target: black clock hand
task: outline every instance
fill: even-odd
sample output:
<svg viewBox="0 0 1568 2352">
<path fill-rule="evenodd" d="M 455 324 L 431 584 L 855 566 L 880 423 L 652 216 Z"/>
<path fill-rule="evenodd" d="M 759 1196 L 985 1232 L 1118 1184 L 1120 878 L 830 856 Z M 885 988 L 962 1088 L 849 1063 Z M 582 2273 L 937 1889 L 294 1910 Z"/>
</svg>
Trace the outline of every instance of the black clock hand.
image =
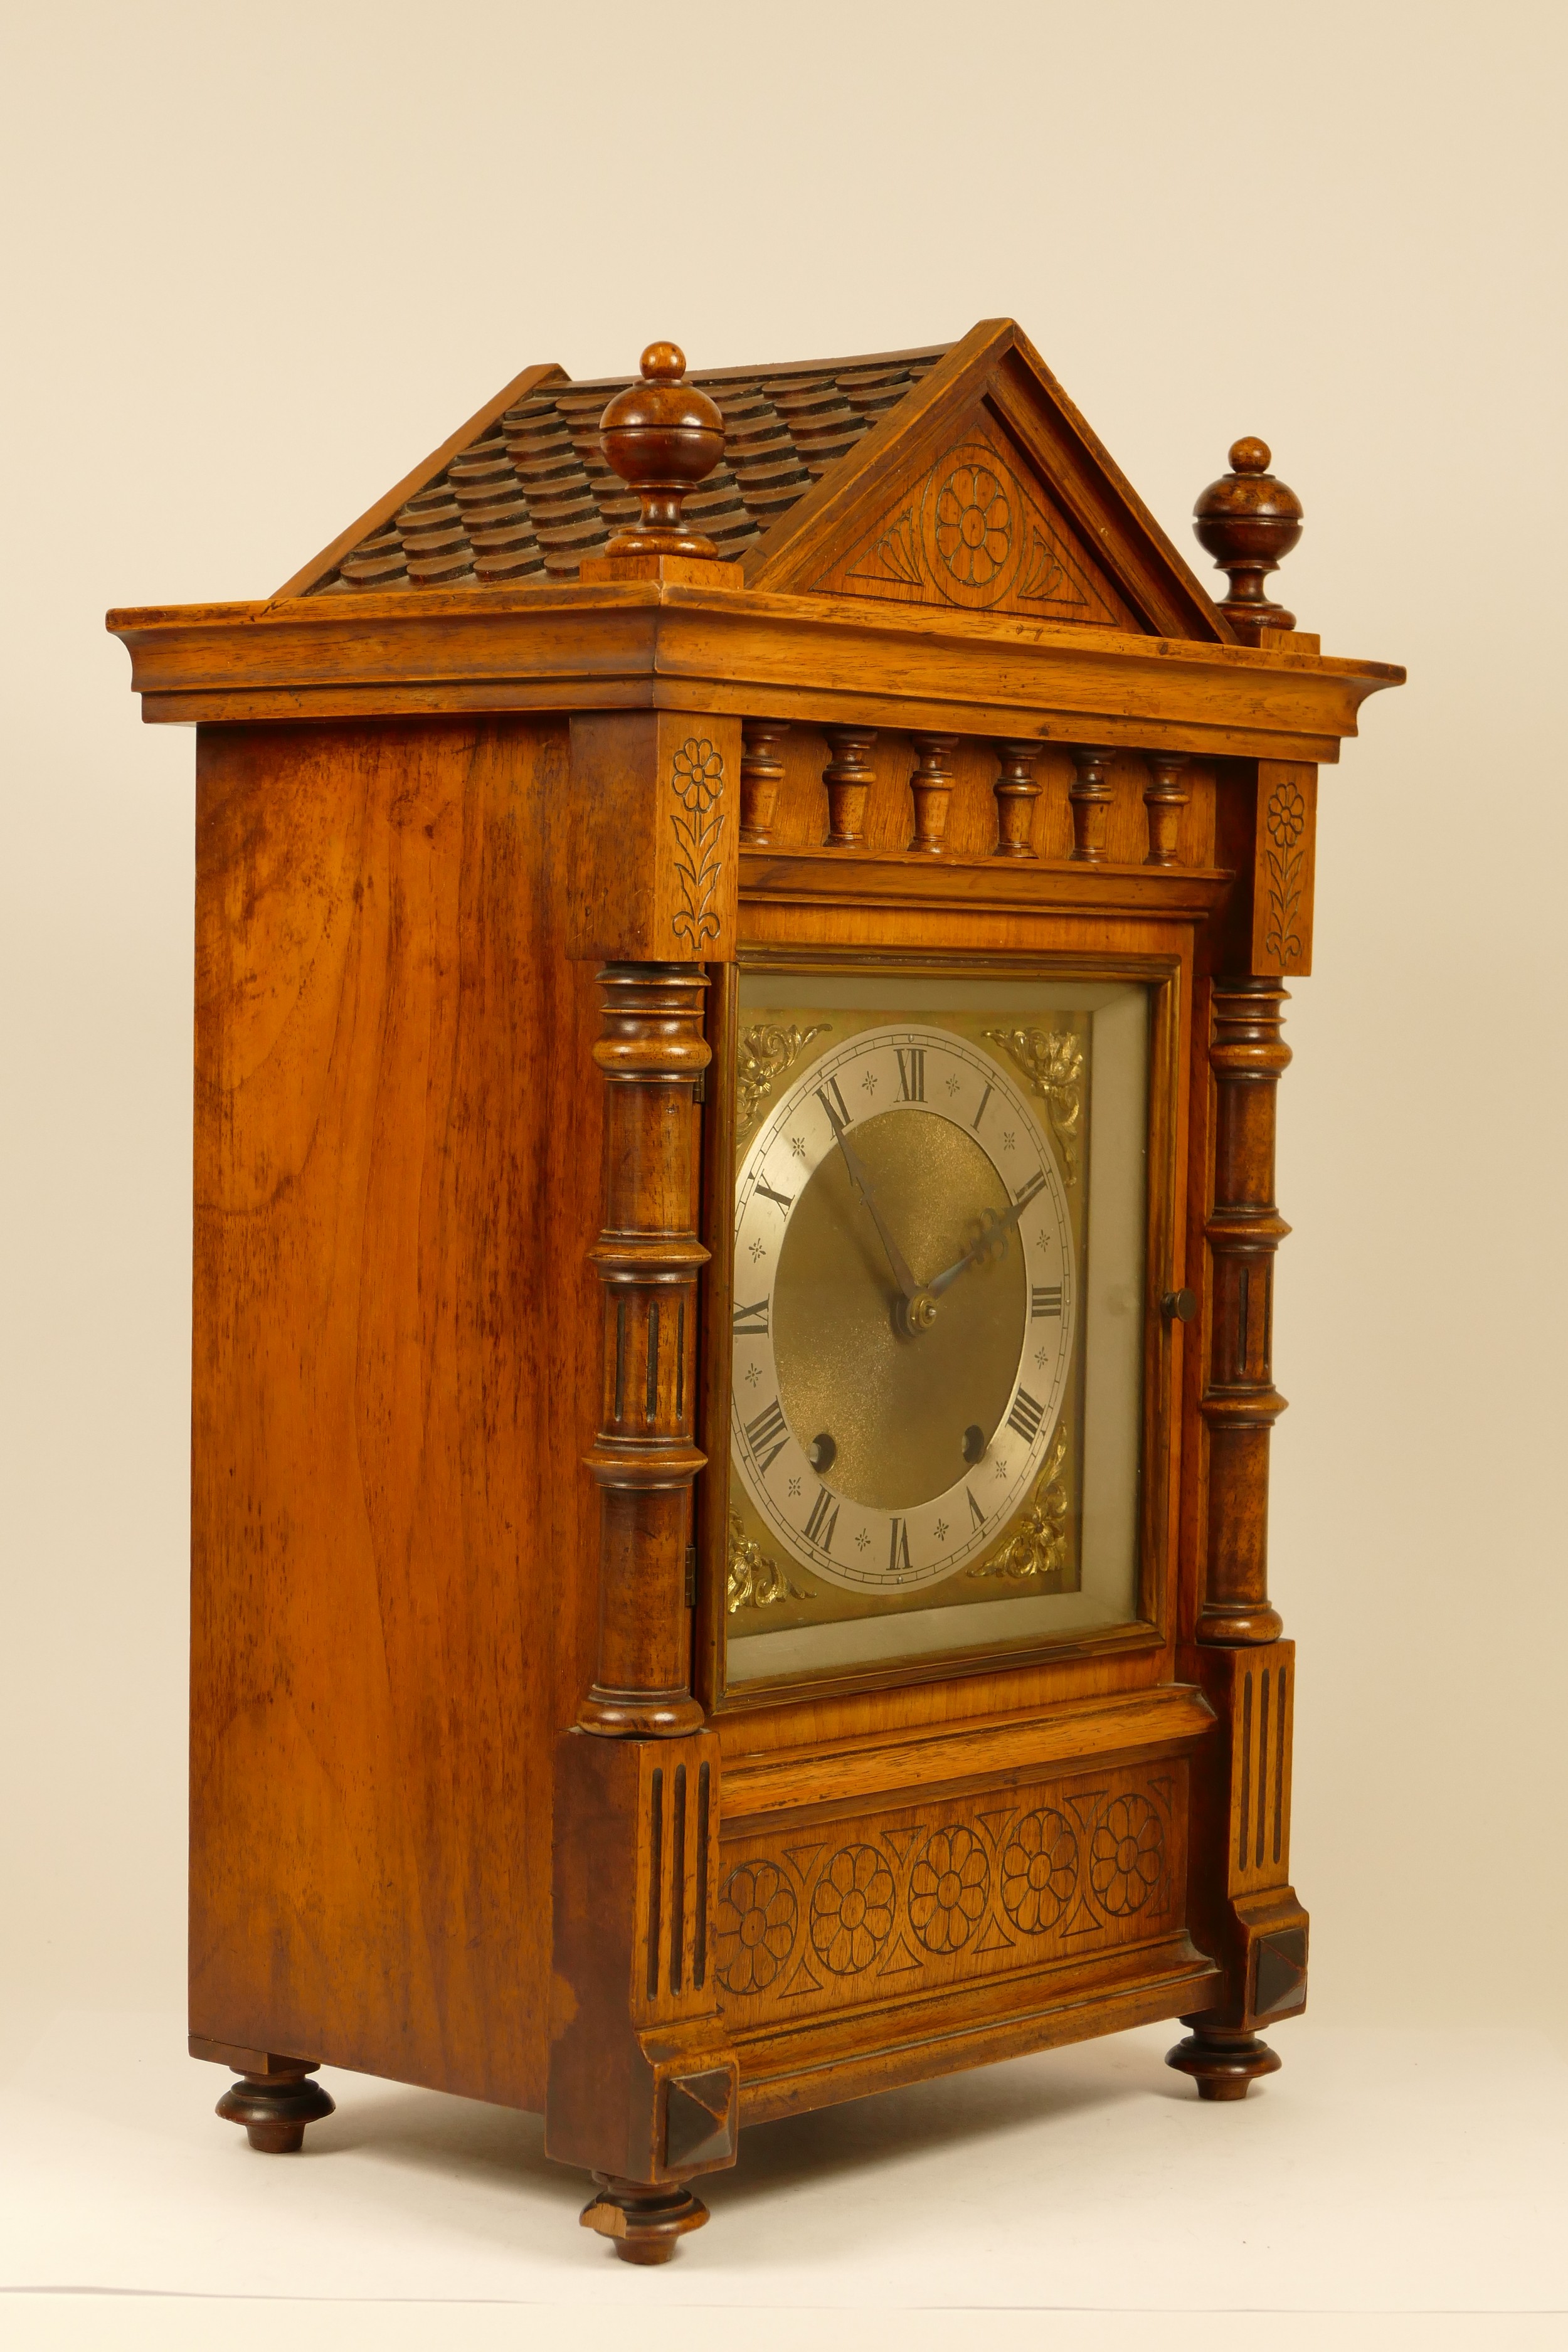
<svg viewBox="0 0 1568 2352">
<path fill-rule="evenodd" d="M 1015 1203 L 981 1234 L 955 1262 L 935 1276 L 926 1287 L 931 1297 L 939 1297 L 966 1270 L 989 1254 L 999 1237 L 1004 1237 L 1017 1222 L 1026 1202 L 1019 1202 Z"/>
<path fill-rule="evenodd" d="M 907 1303 L 913 1300 L 921 1290 L 892 1235 L 877 1200 L 866 1168 L 848 1142 L 846 1130 L 836 1118 L 831 1121 L 854 1189 L 868 1212 L 877 1229 L 895 1278 Z"/>
</svg>

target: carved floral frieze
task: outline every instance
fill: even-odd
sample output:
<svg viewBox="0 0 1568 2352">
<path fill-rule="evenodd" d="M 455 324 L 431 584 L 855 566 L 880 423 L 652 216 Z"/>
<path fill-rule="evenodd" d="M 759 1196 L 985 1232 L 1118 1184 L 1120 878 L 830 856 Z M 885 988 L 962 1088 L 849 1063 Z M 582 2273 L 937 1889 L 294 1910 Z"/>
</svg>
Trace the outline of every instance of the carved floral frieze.
<svg viewBox="0 0 1568 2352">
<path fill-rule="evenodd" d="M 732 1860 L 733 1847 L 721 1855 L 714 1923 L 716 1975 L 731 2006 L 756 2001 L 788 2013 L 973 1974 L 1168 1931 L 1181 1920 L 1184 1780 L 1180 1767 L 1118 1772 L 988 1800 L 977 1798 L 837 1825 L 818 1839 L 759 1840 Z"/>
</svg>

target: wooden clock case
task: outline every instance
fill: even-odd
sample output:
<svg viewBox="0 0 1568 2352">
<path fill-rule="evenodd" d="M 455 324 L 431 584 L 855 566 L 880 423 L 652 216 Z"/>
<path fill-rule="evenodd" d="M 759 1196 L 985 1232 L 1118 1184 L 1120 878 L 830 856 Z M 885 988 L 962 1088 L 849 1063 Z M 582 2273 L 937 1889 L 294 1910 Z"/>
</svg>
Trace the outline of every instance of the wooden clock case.
<svg viewBox="0 0 1568 2352">
<path fill-rule="evenodd" d="M 1310 969 L 1316 776 L 1395 667 L 1327 657 L 1264 593 L 1301 512 L 1252 443 L 1200 502 L 1200 535 L 1232 573 L 1226 604 L 1209 599 L 1014 324 L 1000 321 L 942 351 L 683 379 L 679 353 L 655 346 L 638 384 L 574 386 L 558 368 L 531 369 L 267 604 L 115 612 L 148 719 L 198 728 L 190 2046 L 240 2075 L 219 2109 L 279 2151 L 331 2105 L 312 2073 L 323 2062 L 543 2113 L 549 2152 L 597 2176 L 585 2220 L 632 2261 L 660 2261 L 705 2213 L 692 2180 L 734 2161 L 740 2124 L 1169 2015 L 1190 2027 L 1172 2060 L 1226 2098 L 1279 2063 L 1256 2031 L 1304 2005 L 1308 1924 L 1288 1874 L 1293 1653 L 1265 1589 L 1272 1377 L 1273 1139 L 1286 981 Z M 1064 1642 L 796 1685 L 726 1690 L 723 1660 L 737 964 L 1041 967 L 1153 985 L 1141 1622 Z M 961 1853 L 985 1907 L 949 1937 L 928 1930 Z"/>
</svg>

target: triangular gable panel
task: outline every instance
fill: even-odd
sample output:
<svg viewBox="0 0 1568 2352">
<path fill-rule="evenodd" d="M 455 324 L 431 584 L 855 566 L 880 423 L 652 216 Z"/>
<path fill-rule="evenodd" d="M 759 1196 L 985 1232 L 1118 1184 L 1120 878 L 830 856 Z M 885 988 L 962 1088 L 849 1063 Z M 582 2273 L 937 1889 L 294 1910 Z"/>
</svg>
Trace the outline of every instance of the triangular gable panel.
<svg viewBox="0 0 1568 2352">
<path fill-rule="evenodd" d="M 759 589 L 865 598 L 1220 643 L 1234 641 L 1226 619 L 1013 321 L 984 321 L 933 366 L 922 383 L 889 414 L 883 433 L 847 457 L 744 557 L 746 584 Z"/>
<path fill-rule="evenodd" d="M 1142 624 L 1082 543 L 1067 513 L 1027 478 L 1025 464 L 983 412 L 976 411 L 941 448 L 933 462 L 910 466 L 870 530 L 847 554 L 828 563 L 808 584 L 820 593 L 950 606 L 969 612 L 1016 613 L 1136 632 Z"/>
</svg>

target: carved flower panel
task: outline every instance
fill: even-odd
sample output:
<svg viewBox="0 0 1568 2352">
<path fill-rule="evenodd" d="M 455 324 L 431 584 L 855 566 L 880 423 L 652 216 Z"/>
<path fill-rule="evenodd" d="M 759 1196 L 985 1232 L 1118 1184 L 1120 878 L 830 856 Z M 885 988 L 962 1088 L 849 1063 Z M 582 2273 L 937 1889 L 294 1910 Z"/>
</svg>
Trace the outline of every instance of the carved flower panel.
<svg viewBox="0 0 1568 2352">
<path fill-rule="evenodd" d="M 716 1919 L 716 1973 L 728 2013 L 801 2016 L 1149 1940 L 1180 1927 L 1184 1911 L 1186 1767 L 1179 1762 L 917 1806 L 835 1825 L 819 1835 L 739 1836 L 723 1845 Z"/>
</svg>

